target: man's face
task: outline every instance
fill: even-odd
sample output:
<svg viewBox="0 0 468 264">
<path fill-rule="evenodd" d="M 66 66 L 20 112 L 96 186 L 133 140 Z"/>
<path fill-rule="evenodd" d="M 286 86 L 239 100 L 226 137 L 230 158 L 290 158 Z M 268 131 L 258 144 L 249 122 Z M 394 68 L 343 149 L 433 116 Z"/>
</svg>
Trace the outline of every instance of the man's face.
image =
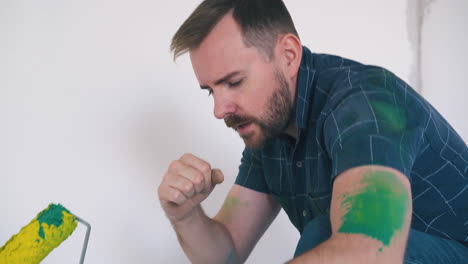
<svg viewBox="0 0 468 264">
<path fill-rule="evenodd" d="M 229 13 L 220 21 L 203 41 L 199 47 L 189 52 L 195 74 L 202 88 L 211 91 L 214 98 L 214 114 L 217 119 L 224 119 L 227 126 L 236 130 L 243 139 L 247 147 L 254 148 L 261 148 L 266 141 L 278 135 L 286 130 L 292 121 L 294 106 L 294 101 L 291 88 L 287 79 L 276 64 L 275 60 L 267 61 L 262 53 L 253 47 L 246 47 L 243 41 L 240 29 Z"/>
</svg>

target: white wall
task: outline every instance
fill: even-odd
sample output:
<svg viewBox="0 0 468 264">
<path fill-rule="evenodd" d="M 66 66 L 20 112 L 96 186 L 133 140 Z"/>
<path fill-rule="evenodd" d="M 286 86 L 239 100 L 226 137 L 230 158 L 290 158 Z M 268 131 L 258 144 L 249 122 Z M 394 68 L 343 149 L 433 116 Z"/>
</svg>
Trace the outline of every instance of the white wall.
<svg viewBox="0 0 468 264">
<path fill-rule="evenodd" d="M 243 144 L 237 136 L 212 116 L 212 100 L 198 88 L 187 55 L 174 64 L 169 53 L 170 37 L 200 1 L 98 0 L 91 1 L 53 0 L 42 1 L 20 0 L 0 0 L 0 178 L 0 200 L 4 201 L 0 209 L 0 246 L 51 202 L 60 202 L 73 212 L 91 223 L 93 229 L 85 263 L 188 263 L 159 205 L 156 189 L 170 161 L 187 151 L 198 155 L 224 171 L 226 180 L 203 205 L 211 216 L 217 211 L 235 178 Z M 304 42 L 315 52 L 334 53 L 372 64 L 383 65 L 408 81 L 414 62 L 414 53 L 408 39 L 406 0 L 312 1 L 285 0 Z M 279 263 L 291 258 L 299 235 L 282 213 L 255 249 L 247 263 Z M 85 229 L 80 228 L 42 263 L 72 263 L 78 260 Z"/>
<path fill-rule="evenodd" d="M 426 13 L 423 20 L 421 35 L 421 61 L 422 93 L 452 125 L 464 140 L 468 143 L 468 122 L 466 106 L 466 102 L 468 98 L 468 86 L 465 79 L 468 75 L 468 33 L 468 1 L 464 0 L 439 0 L 428 4 Z"/>
</svg>

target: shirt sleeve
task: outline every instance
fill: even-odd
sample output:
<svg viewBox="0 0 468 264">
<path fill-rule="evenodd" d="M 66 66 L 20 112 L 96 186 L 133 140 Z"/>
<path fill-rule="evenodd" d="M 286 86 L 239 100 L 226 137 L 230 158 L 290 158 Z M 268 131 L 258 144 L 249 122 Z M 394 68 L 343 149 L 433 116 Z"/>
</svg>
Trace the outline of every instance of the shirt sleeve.
<svg viewBox="0 0 468 264">
<path fill-rule="evenodd" d="M 396 89 L 387 89 L 372 87 L 372 84 L 362 84 L 356 89 L 340 98 L 328 115 L 324 124 L 324 133 L 326 149 L 332 161 L 332 180 L 343 171 L 354 167 L 366 165 L 378 165 L 390 167 L 398 170 L 409 177 L 411 169 L 420 147 L 423 139 L 423 123 L 418 113 L 422 111 L 421 106 L 399 102 L 400 97 Z"/>
<path fill-rule="evenodd" d="M 257 191 L 265 193 L 271 193 L 266 183 L 263 170 L 263 166 L 261 158 L 261 154 L 257 151 L 252 150 L 248 148 L 245 148 L 242 155 L 241 163 L 239 167 L 239 172 L 236 179 L 235 184 Z"/>
</svg>

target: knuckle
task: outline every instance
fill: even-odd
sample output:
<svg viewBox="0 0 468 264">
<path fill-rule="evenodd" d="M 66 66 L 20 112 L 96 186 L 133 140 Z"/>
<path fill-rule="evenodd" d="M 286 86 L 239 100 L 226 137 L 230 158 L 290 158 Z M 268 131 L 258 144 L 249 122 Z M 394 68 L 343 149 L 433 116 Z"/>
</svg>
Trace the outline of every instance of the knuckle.
<svg viewBox="0 0 468 264">
<path fill-rule="evenodd" d="M 189 153 L 184 153 L 181 157 L 181 159 L 184 159 L 191 158 L 193 155 Z"/>
<path fill-rule="evenodd" d="M 157 189 L 158 193 L 161 194 L 165 192 L 167 190 L 168 180 L 165 178 L 159 185 Z"/>
<path fill-rule="evenodd" d="M 175 160 L 171 162 L 169 166 L 169 171 L 175 171 L 181 166 L 181 162 L 179 160 Z"/>
<path fill-rule="evenodd" d="M 211 172 L 211 167 L 208 163 L 204 163 L 201 167 L 200 169 L 203 174 L 207 174 Z"/>
<path fill-rule="evenodd" d="M 162 184 L 160 184 L 157 189 L 158 195 L 160 198 L 162 195 L 163 189 Z"/>
<path fill-rule="evenodd" d="M 196 186 L 199 186 L 203 184 L 204 180 L 203 176 L 201 174 L 197 174 L 194 178 L 193 181 Z"/>
<path fill-rule="evenodd" d="M 172 173 L 171 175 L 170 171 L 166 171 L 168 172 L 164 173 L 162 180 L 160 185 L 163 185 L 166 181 L 167 183 L 167 179 L 171 177 Z"/>
<path fill-rule="evenodd" d="M 184 197 L 183 196 L 180 192 L 176 191 L 174 192 L 173 192 L 171 196 L 173 201 L 175 201 L 179 202 L 184 201 Z"/>
<path fill-rule="evenodd" d="M 184 184 L 182 187 L 183 191 L 186 193 L 190 193 L 192 190 L 192 185 L 190 184 Z"/>
<path fill-rule="evenodd" d="M 162 186 L 161 185 L 158 189 L 158 194 L 159 200 L 164 201 L 170 200 L 170 197 L 168 195 L 168 190 Z"/>
</svg>

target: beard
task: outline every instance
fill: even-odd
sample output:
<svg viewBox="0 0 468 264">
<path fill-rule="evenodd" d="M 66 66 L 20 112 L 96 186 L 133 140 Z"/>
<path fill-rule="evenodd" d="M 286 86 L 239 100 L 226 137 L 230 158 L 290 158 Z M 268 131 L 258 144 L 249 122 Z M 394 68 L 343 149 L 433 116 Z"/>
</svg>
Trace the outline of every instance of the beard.
<svg viewBox="0 0 468 264">
<path fill-rule="evenodd" d="M 283 73 L 277 70 L 275 70 L 276 87 L 267 102 L 267 108 L 263 116 L 259 118 L 248 116 L 231 115 L 225 118 L 224 120 L 227 126 L 235 129 L 238 125 L 250 123 L 255 124 L 260 128 L 260 132 L 257 138 L 255 138 L 255 133 L 250 133 L 241 135 L 247 147 L 254 149 L 259 149 L 264 147 L 267 142 L 285 132 L 293 119 L 294 115 L 294 103 L 288 83 Z"/>
</svg>

